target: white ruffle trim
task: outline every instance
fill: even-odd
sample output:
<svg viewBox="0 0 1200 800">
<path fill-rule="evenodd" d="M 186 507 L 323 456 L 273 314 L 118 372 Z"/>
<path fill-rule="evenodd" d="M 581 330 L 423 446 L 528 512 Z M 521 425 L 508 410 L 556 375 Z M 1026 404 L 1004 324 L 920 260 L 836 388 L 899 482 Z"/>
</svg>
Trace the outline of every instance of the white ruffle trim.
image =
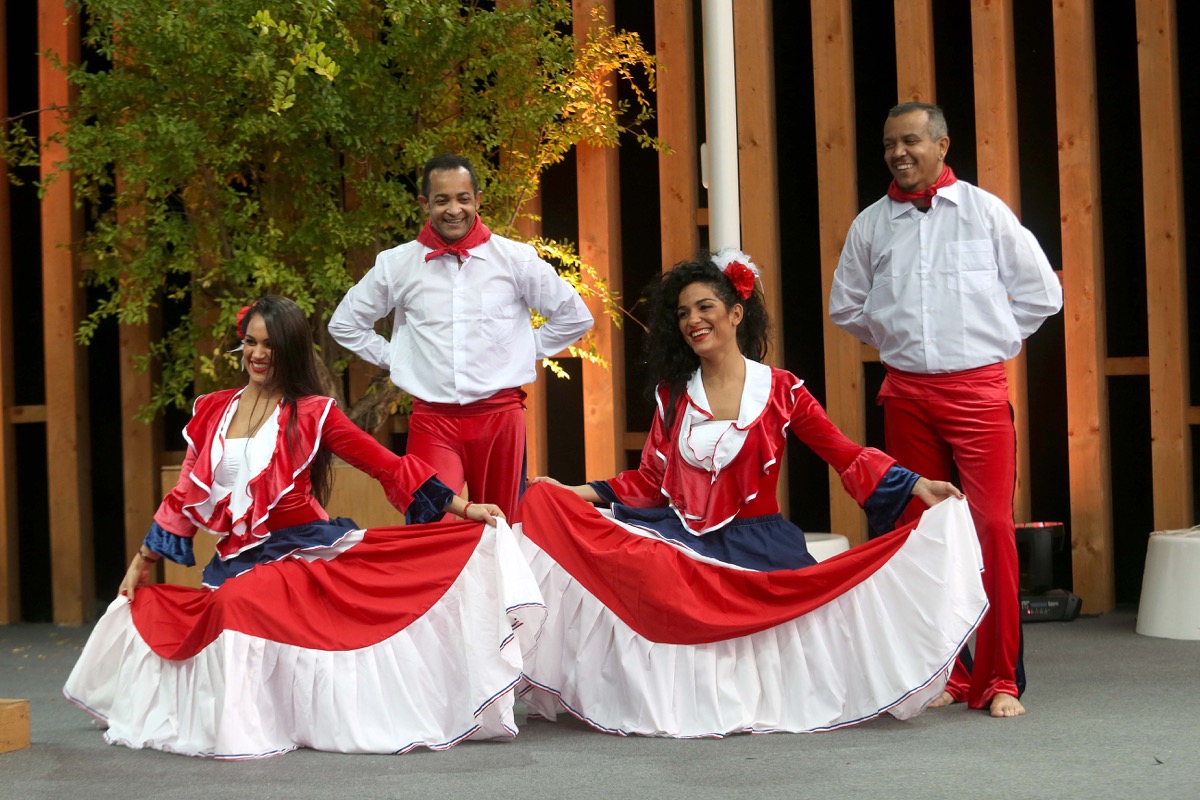
<svg viewBox="0 0 1200 800">
<path fill-rule="evenodd" d="M 128 602 L 120 596 L 99 621 L 63 690 L 66 697 L 108 723 L 108 742 L 226 760 L 276 755 L 300 747 L 347 753 L 400 753 L 422 746 L 439 751 L 469 739 L 511 739 L 516 733 L 513 689 L 522 674 L 523 653 L 532 650 L 546 613 L 542 598 L 511 531 L 502 521 L 497 528 L 485 527 L 482 540 L 449 590 L 427 613 L 400 632 L 375 645 L 352 651 L 326 651 L 286 645 L 227 629 L 199 655 L 183 661 L 168 661 L 153 653 L 134 628 Z"/>
<path fill-rule="evenodd" d="M 944 688 L 953 659 L 988 609 L 980 575 L 982 561 L 974 528 L 965 501 L 947 500 L 927 512 L 900 550 L 872 576 L 825 605 L 779 626 L 748 636 L 702 645 L 657 644 L 638 635 L 525 536 L 518 537 L 545 597 L 550 599 L 540 645 L 526 662 L 526 679 L 540 692 L 525 688 L 523 698 L 533 714 L 553 719 L 560 706 L 596 728 L 610 733 L 678 737 L 719 737 L 730 733 L 807 732 L 829 730 L 865 721 L 886 712 L 904 720 L 921 712 Z"/>
</svg>

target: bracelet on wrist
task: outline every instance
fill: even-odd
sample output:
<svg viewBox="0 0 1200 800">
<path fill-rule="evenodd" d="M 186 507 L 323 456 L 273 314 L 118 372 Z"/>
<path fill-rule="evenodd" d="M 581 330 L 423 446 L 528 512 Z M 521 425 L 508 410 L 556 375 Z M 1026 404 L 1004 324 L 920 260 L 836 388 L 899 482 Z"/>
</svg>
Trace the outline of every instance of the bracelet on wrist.
<svg viewBox="0 0 1200 800">
<path fill-rule="evenodd" d="M 467 510 L 475 503 L 468 501 L 463 508 L 461 516 L 463 519 L 467 519 Z"/>
</svg>

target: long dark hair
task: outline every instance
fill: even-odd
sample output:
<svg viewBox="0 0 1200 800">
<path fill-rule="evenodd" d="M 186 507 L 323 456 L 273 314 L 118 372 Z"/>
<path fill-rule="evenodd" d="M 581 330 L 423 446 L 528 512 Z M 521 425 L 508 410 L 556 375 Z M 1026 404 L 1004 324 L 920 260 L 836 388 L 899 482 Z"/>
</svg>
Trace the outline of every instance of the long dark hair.
<svg viewBox="0 0 1200 800">
<path fill-rule="evenodd" d="M 301 397 L 323 394 L 315 360 L 313 342 L 307 318 L 294 301 L 278 295 L 262 295 L 251 304 L 239 327 L 239 335 L 244 337 L 251 318 L 260 314 L 267 330 L 271 348 L 271 368 L 269 387 L 282 393 L 285 406 L 290 413 L 286 433 L 287 446 L 294 456 L 297 451 L 297 402 Z M 311 464 L 311 480 L 314 497 L 323 505 L 327 502 L 332 483 L 332 459 L 330 451 L 321 448 Z"/>
<path fill-rule="evenodd" d="M 673 422 L 675 402 L 701 362 L 680 333 L 678 315 L 679 296 L 686 287 L 697 282 L 710 286 L 728 309 L 739 303 L 743 308 L 743 318 L 737 329 L 737 342 L 743 355 L 754 361 L 762 361 L 767 351 L 769 321 L 761 292 L 757 282 L 749 298 L 743 300 L 737 294 L 730 280 L 711 259 L 681 262 L 650 284 L 644 292 L 650 321 L 644 347 L 648 372 L 648 392 L 652 395 L 660 385 L 666 384 L 670 389 L 667 413 L 668 430 Z"/>
</svg>

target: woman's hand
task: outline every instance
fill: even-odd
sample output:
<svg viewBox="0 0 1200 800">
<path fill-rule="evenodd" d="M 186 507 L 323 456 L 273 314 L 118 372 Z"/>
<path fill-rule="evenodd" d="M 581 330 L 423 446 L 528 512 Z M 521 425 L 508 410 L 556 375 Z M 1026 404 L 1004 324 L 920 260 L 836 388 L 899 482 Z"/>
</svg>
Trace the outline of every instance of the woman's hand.
<svg viewBox="0 0 1200 800">
<path fill-rule="evenodd" d="M 911 494 L 924 502 L 927 506 L 931 507 L 950 497 L 961 499 L 965 496 L 957 487 L 947 481 L 931 481 L 923 477 L 919 477 L 912 490 Z"/>
<path fill-rule="evenodd" d="M 504 514 L 500 507 L 494 504 L 473 502 L 466 504 L 462 518 L 474 521 L 485 522 L 490 526 L 495 527 L 497 519 L 505 519 Z"/>
<path fill-rule="evenodd" d="M 544 483 L 566 489 L 572 492 L 586 501 L 594 504 L 603 502 L 600 497 L 592 486 L 588 484 L 573 486 L 563 484 L 557 480 L 548 476 L 535 476 L 527 479 L 527 485 L 534 485 L 540 483 Z"/>
<path fill-rule="evenodd" d="M 540 483 L 545 483 L 556 486 L 565 488 L 569 488 L 557 480 L 549 476 L 535 476 L 527 478 L 527 485 L 534 485 Z"/>
<path fill-rule="evenodd" d="M 134 556 L 120 585 L 119 594 L 127 597 L 131 604 L 134 600 L 135 592 L 137 588 L 143 587 L 149 584 L 149 574 L 155 562 L 145 558 L 139 553 Z"/>
</svg>

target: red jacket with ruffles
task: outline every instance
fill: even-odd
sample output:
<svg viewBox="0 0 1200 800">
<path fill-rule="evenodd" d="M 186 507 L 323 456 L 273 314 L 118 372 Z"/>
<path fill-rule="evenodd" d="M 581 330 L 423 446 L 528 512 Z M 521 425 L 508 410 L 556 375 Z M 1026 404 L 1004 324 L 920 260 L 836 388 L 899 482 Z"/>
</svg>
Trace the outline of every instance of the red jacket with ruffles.
<svg viewBox="0 0 1200 800">
<path fill-rule="evenodd" d="M 227 420 L 241 389 L 229 389 L 196 398 L 193 417 L 183 431 L 189 445 L 178 483 L 164 499 L 153 518 L 167 532 L 190 539 L 200 526 L 221 536 L 215 550 L 224 559 L 266 540 L 272 530 L 330 518 L 312 493 L 310 465 L 320 448 L 327 448 L 344 461 L 379 480 L 390 503 L 403 513 L 412 501 L 414 492 L 436 472 L 417 457 L 395 455 L 352 423 L 329 397 L 307 396 L 296 401 L 297 422 L 294 439 L 287 432 L 292 414 L 285 405 L 279 409 L 278 432 L 269 463 L 248 481 L 249 507 L 236 520 L 231 513 L 229 496 L 216 500 L 213 488 L 213 472 L 223 453 Z"/>
<path fill-rule="evenodd" d="M 685 460 L 680 448 L 688 446 L 687 435 L 682 433 L 686 415 L 711 419 L 711 414 L 686 391 L 678 398 L 672 428 L 667 431 L 665 410 L 669 401 L 669 387 L 660 386 L 656 396 L 658 406 L 638 469 L 623 472 L 608 482 L 622 504 L 634 507 L 671 506 L 687 529 L 698 536 L 722 527 L 736 517 L 746 518 L 779 513 L 776 491 L 780 463 L 789 430 L 839 473 L 845 489 L 862 507 L 896 460 L 881 451 L 854 444 L 832 423 L 820 405 L 791 372 L 748 361 L 741 416 L 733 428 L 746 434 L 738 451 L 725 453 L 726 462 L 709 471 Z"/>
</svg>

